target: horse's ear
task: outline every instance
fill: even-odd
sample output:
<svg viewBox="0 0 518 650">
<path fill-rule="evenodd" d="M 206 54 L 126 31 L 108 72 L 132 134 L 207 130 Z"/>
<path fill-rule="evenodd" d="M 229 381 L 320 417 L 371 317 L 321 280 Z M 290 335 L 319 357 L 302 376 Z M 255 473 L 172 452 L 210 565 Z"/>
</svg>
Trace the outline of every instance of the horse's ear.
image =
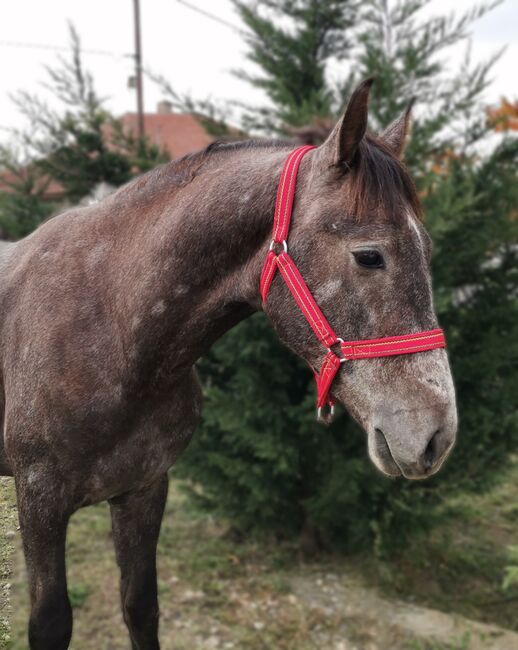
<svg viewBox="0 0 518 650">
<path fill-rule="evenodd" d="M 397 158 L 400 158 L 404 150 L 411 120 L 411 112 L 414 101 L 414 99 L 412 99 L 405 110 L 401 114 L 380 136 L 380 138 L 384 143 Z"/>
<path fill-rule="evenodd" d="M 330 166 L 334 165 L 347 167 L 351 165 L 357 151 L 358 147 L 366 132 L 368 116 L 368 103 L 370 88 L 375 78 L 368 78 L 355 89 L 349 101 L 344 114 L 320 149 L 322 159 Z"/>
</svg>

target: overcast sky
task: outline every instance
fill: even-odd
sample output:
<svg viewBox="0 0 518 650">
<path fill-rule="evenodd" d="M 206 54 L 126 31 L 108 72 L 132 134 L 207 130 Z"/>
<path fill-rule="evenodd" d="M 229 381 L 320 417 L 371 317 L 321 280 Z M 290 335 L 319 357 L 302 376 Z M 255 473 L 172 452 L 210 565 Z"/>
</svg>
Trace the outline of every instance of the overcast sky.
<svg viewBox="0 0 518 650">
<path fill-rule="evenodd" d="M 0 112 L 0 138 L 4 139 L 6 127 L 21 126 L 20 117 L 8 96 L 18 89 L 39 92 L 41 81 L 45 79 L 44 65 L 53 65 L 58 52 L 21 45 L 29 44 L 67 47 L 68 42 L 67 21 L 71 21 L 79 30 L 85 50 L 102 50 L 110 55 L 84 54 L 85 65 L 93 73 L 99 93 L 108 98 L 108 105 L 116 114 L 134 110 L 135 100 L 134 91 L 128 89 L 127 81 L 133 70 L 133 60 L 128 56 L 133 50 L 133 0 L 17 0 L 5 4 L 0 27 L 0 93 L 2 102 Z M 178 91 L 192 93 L 196 98 L 232 99 L 261 103 L 261 93 L 233 76 L 231 70 L 237 67 L 248 67 L 244 55 L 246 49 L 240 33 L 195 12 L 177 0 L 141 0 L 144 63 L 149 68 L 166 76 Z M 473 60 L 482 60 L 506 44 L 506 51 L 494 69 L 493 83 L 487 94 L 487 102 L 496 102 L 503 94 L 518 100 L 518 0 L 506 0 L 503 4 L 478 22 L 473 28 Z M 230 0 L 188 0 L 192 4 L 204 9 L 239 27 L 239 21 L 233 10 Z M 460 13 L 474 5 L 473 0 L 432 0 L 430 10 L 434 13 L 448 12 L 453 8 Z M 145 89 L 145 109 L 152 113 L 160 96 L 160 91 L 146 80 Z M 462 52 L 452 52 L 450 60 L 452 67 L 458 63 Z"/>
</svg>

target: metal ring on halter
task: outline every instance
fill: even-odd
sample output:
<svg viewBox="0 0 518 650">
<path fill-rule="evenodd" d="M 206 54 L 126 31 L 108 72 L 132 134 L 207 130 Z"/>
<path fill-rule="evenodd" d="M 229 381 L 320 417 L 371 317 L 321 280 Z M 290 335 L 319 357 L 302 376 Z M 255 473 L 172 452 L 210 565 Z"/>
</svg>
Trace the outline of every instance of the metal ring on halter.
<svg viewBox="0 0 518 650">
<path fill-rule="evenodd" d="M 348 359 L 344 357 L 340 357 L 340 364 L 345 363 Z M 337 341 L 342 344 L 344 344 L 345 343 L 343 339 L 341 337 L 337 337 Z M 343 350 L 341 350 L 342 355 L 343 354 Z"/>
<path fill-rule="evenodd" d="M 336 343 L 332 344 L 335 345 L 338 343 L 345 343 L 343 339 L 341 337 L 337 337 Z M 336 356 L 339 358 L 340 362 L 340 364 L 345 362 L 348 360 L 344 357 L 339 357 L 337 356 L 339 355 L 334 355 Z M 333 352 L 330 347 L 327 347 L 328 352 Z"/>
<path fill-rule="evenodd" d="M 334 404 L 329 406 L 329 417 L 333 419 L 335 412 L 335 408 Z M 324 420 L 323 416 L 322 418 L 322 413 L 323 407 L 318 407 L 317 410 L 317 420 Z"/>
<path fill-rule="evenodd" d="M 275 243 L 276 244 L 282 244 L 285 253 L 289 252 L 288 251 L 288 248 L 286 240 L 282 240 L 282 242 L 276 242 L 273 238 L 269 247 L 269 250 L 272 250 Z"/>
</svg>

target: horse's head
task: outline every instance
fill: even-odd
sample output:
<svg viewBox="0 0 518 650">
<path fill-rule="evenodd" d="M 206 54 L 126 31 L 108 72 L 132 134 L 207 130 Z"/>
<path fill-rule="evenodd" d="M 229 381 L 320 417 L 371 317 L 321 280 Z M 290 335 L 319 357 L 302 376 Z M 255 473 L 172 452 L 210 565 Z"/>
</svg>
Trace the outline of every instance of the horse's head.
<svg viewBox="0 0 518 650">
<path fill-rule="evenodd" d="M 431 241 L 421 222 L 419 201 L 411 179 L 400 161 L 410 116 L 408 110 L 378 138 L 366 134 L 370 80 L 360 85 L 353 94 L 345 113 L 325 143 L 305 158 L 300 171 L 289 241 L 290 253 L 327 319 L 338 336 L 348 340 L 376 338 L 429 330 L 438 327 L 432 297 L 430 266 Z M 349 361 L 342 365 L 332 385 L 332 393 L 348 410 L 367 432 L 370 457 L 378 468 L 388 475 L 423 478 L 438 471 L 454 443 L 457 423 L 454 389 L 446 352 L 441 348 L 423 353 Z M 281 338 L 315 369 L 319 369 L 326 351 L 315 337 L 283 282 L 274 282 L 265 308 Z"/>
</svg>

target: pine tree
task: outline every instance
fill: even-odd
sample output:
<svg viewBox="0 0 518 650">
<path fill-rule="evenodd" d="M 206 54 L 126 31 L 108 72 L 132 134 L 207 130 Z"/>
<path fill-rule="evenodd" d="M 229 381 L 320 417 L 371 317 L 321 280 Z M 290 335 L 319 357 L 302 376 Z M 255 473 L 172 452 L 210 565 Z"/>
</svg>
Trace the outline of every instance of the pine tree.
<svg viewBox="0 0 518 650">
<path fill-rule="evenodd" d="M 0 192 L 0 239 L 18 239 L 32 232 L 38 225 L 52 214 L 56 207 L 54 203 L 42 200 L 50 180 L 45 178 L 40 170 L 34 165 L 26 152 L 14 146 L 2 145 L 0 149 L 0 167 L 3 171 L 2 184 L 8 189 Z"/>
<path fill-rule="evenodd" d="M 351 46 L 349 31 L 354 24 L 358 4 L 357 0 L 332 0 L 324 3 L 313 0 L 269 0 L 260 4 L 238 0 L 233 3 L 250 33 L 246 40 L 249 46 L 248 58 L 262 70 L 260 76 L 242 72 L 238 73 L 241 78 L 264 90 L 272 105 L 254 110 L 255 116 L 249 112 L 247 123 L 249 127 L 280 131 L 287 126 L 302 126 L 315 117 L 328 117 L 335 106 L 336 94 L 326 81 L 326 65 L 332 57 L 343 58 Z M 291 28 L 286 28 L 287 21 Z"/>
<path fill-rule="evenodd" d="M 429 1 L 419 0 L 320 3 L 312 0 L 282 0 L 257 4 L 240 0 L 234 4 L 250 30 L 250 56 L 264 74 L 249 80 L 265 90 L 273 106 L 258 109 L 250 122 L 267 131 L 286 131 L 313 123 L 315 116 L 329 121 L 341 108 L 353 82 L 376 73 L 371 115 L 374 129 L 388 125 L 415 95 L 418 99 L 411 141 L 405 159 L 417 182 L 435 243 L 434 272 L 438 315 L 446 330 L 457 386 L 461 424 L 458 447 L 444 472 L 424 483 L 392 482 L 378 475 L 368 462 L 364 436 L 346 415 L 326 430 L 314 422 L 312 411 L 314 391 L 312 380 L 302 364 L 279 345 L 262 315 L 252 317 L 224 337 L 200 365 L 206 396 L 205 419 L 178 470 L 202 486 L 197 497 L 230 517 L 237 525 L 263 527 L 283 535 L 303 532 L 302 539 L 357 547 L 372 542 L 380 551 L 402 542 L 409 531 L 419 530 L 433 522 L 433 506 L 447 490 L 475 488 L 492 478 L 518 444 L 517 414 L 511 407 L 518 388 L 516 278 L 516 241 L 517 141 L 509 135 L 487 155 L 488 143 L 481 147 L 490 129 L 482 102 L 492 61 L 473 67 L 467 58 L 458 73 L 450 73 L 445 56 L 451 46 L 466 39 L 471 22 L 488 9 L 478 8 L 457 20 L 451 17 L 422 18 L 422 10 Z M 326 66 L 335 57 L 344 69 L 343 78 L 330 85 Z"/>
<path fill-rule="evenodd" d="M 118 186 L 128 181 L 137 173 L 148 170 L 167 159 L 167 155 L 149 142 L 124 131 L 122 123 L 105 108 L 103 101 L 96 92 L 91 74 L 83 68 L 80 40 L 77 32 L 71 27 L 71 58 L 60 58 L 56 66 L 47 68 L 48 81 L 45 85 L 61 108 L 55 109 L 39 96 L 25 91 L 19 92 L 14 99 L 21 113 L 27 118 L 28 129 L 13 133 L 14 143 L 0 149 L 0 167 L 9 170 L 16 180 L 12 183 L 11 192 L 0 195 L 0 226 L 5 233 L 14 238 L 27 234 L 58 206 L 42 201 L 49 181 L 55 181 L 62 188 L 65 201 L 69 204 L 75 204 L 101 183 Z M 22 157 L 16 155 L 15 151 L 24 151 Z"/>
</svg>

